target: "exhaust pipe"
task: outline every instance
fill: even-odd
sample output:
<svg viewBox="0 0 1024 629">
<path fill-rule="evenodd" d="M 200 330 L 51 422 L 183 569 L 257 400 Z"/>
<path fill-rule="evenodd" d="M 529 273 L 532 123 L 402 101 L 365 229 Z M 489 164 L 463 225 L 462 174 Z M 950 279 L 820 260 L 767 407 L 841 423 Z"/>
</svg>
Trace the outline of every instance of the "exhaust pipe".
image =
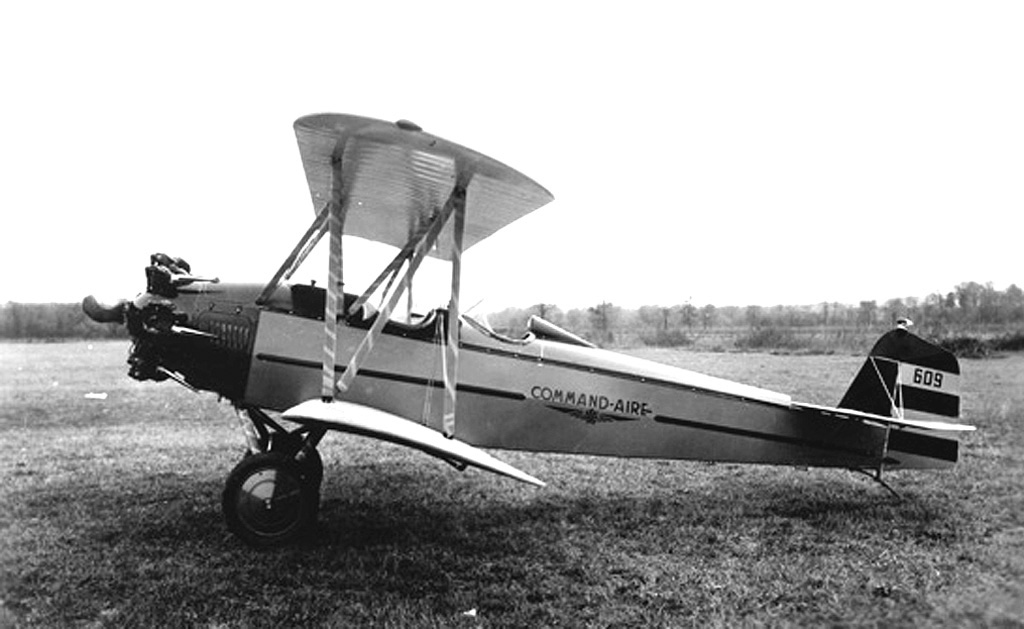
<svg viewBox="0 0 1024 629">
<path fill-rule="evenodd" d="M 105 306 L 99 303 L 93 295 L 85 297 L 82 303 L 82 309 L 87 316 L 94 321 L 100 323 L 125 323 L 125 313 L 128 302 L 123 300 L 114 306 Z"/>
</svg>

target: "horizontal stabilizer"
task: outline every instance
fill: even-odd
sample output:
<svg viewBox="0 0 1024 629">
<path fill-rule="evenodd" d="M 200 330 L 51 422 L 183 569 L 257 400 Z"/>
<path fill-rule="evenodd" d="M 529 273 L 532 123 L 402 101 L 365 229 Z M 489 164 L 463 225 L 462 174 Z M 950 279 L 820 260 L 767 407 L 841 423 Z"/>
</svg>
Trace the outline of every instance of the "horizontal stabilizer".
<svg viewBox="0 0 1024 629">
<path fill-rule="evenodd" d="M 931 431 L 956 432 L 966 432 L 975 431 L 976 427 L 971 425 L 930 420 L 899 418 L 858 411 L 844 408 L 836 408 L 806 403 L 793 403 L 794 408 L 806 409 L 825 412 L 838 416 L 848 416 L 853 418 L 907 428 L 914 428 Z"/>
<path fill-rule="evenodd" d="M 312 421 L 324 423 L 337 430 L 374 438 L 418 449 L 443 459 L 462 463 L 507 476 L 542 488 L 545 483 L 464 442 L 446 438 L 438 431 L 388 412 L 367 406 L 338 400 L 330 402 L 318 400 L 309 400 L 287 410 L 282 415 L 284 419 L 300 423 Z"/>
</svg>

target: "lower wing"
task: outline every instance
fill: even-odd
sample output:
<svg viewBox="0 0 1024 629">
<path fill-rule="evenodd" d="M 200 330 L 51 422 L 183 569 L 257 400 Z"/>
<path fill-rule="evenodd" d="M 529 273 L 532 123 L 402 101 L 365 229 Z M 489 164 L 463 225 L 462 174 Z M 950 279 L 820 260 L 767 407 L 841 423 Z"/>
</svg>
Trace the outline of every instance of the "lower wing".
<svg viewBox="0 0 1024 629">
<path fill-rule="evenodd" d="M 309 400 L 293 407 L 283 413 L 282 418 L 299 423 L 317 422 L 328 425 L 331 429 L 370 437 L 414 448 L 448 461 L 469 465 L 493 472 L 540 487 L 546 485 L 542 481 L 462 441 L 446 438 L 438 431 L 391 413 L 360 404 L 338 400 L 331 402 Z"/>
</svg>

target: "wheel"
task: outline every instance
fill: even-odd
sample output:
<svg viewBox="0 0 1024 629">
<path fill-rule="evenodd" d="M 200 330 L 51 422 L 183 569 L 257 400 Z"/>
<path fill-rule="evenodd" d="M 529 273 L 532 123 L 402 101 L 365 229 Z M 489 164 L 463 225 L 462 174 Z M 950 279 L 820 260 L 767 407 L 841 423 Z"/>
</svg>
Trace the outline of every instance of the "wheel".
<svg viewBox="0 0 1024 629">
<path fill-rule="evenodd" d="M 233 469 L 226 482 L 222 499 L 223 512 L 228 529 L 249 545 L 260 548 L 281 545 L 295 540 L 315 521 L 319 506 L 319 486 L 303 471 L 303 467 L 287 455 L 274 451 L 247 456 Z"/>
</svg>

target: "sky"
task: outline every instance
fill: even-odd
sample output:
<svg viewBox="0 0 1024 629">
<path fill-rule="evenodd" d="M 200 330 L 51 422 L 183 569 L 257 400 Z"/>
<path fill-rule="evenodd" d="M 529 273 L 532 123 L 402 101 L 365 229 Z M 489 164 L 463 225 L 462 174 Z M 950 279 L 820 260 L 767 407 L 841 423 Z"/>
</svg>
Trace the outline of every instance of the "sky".
<svg viewBox="0 0 1024 629">
<path fill-rule="evenodd" d="M 0 217 L 0 302 L 71 302 L 91 293 L 109 301 L 141 293 L 149 254 L 159 251 L 186 258 L 196 273 L 229 281 L 267 282 L 314 217 L 291 123 L 302 115 L 326 111 L 417 122 L 426 131 L 480 151 L 528 175 L 553 193 L 556 200 L 466 252 L 462 304 L 484 311 L 543 302 L 570 308 L 609 302 L 624 306 L 851 303 L 944 292 L 965 281 L 1024 284 L 1020 255 L 1024 171 L 1024 4 L 1017 2 L 532 2 L 97 2 L 5 3 L 0 10 Z M 371 280 L 392 254 L 368 242 L 346 245 L 349 287 Z M 443 303 L 447 270 L 439 262 L 424 270 L 417 304 Z M 325 275 L 320 251 L 295 277 L 301 281 Z"/>
</svg>

